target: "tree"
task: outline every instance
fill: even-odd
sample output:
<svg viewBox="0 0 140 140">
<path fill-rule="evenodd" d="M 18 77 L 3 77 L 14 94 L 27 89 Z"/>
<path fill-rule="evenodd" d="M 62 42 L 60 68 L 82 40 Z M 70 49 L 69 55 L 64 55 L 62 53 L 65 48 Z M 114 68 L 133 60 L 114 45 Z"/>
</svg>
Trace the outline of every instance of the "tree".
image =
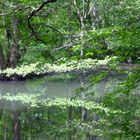
<svg viewBox="0 0 140 140">
<path fill-rule="evenodd" d="M 28 36 L 30 36 L 30 32 L 38 41 L 42 41 L 41 40 L 36 33 L 34 28 L 31 24 L 32 17 L 37 15 L 37 13 L 43 9 L 45 5 L 46 5 L 49 3 L 56 2 L 56 0 L 44 0 L 39 6 L 39 2 L 37 6 L 37 8 L 34 8 L 33 3 L 31 3 L 25 0 L 26 1 L 10 2 L 4 2 L 4 1 L 0 4 L 1 8 L 1 15 L 0 15 L 2 20 L 1 27 L 1 31 L 4 33 L 0 35 L 3 39 L 0 48 L 0 55 L 1 53 L 0 60 L 0 69 L 4 69 L 7 67 L 15 68 L 23 54 L 23 50 L 25 50 L 26 45 L 27 44 L 22 42 L 24 41 L 28 42 L 30 39 L 31 38 L 28 39 L 24 36 Z M 33 8 L 32 12 L 30 12 L 30 8 L 31 9 Z M 24 12 L 25 8 L 27 10 Z M 23 39 L 26 38 L 26 40 Z M 5 10 L 8 9 L 10 10 Z"/>
</svg>

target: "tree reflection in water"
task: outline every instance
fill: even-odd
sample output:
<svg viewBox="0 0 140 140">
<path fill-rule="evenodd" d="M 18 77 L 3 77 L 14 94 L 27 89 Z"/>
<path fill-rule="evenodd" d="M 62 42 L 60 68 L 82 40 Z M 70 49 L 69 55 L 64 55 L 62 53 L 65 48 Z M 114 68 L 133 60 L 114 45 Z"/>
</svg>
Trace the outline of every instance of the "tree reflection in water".
<svg viewBox="0 0 140 140">
<path fill-rule="evenodd" d="M 36 104 L 36 105 L 31 103 L 30 105 L 22 107 L 22 109 L 9 109 L 5 109 L 0 111 L 0 139 L 7 140 L 13 139 L 14 140 L 47 140 L 45 139 L 52 140 L 78 140 L 76 139 L 85 140 L 101 140 L 117 138 L 123 139 L 128 138 L 130 133 L 132 135 L 134 132 L 134 137 L 131 136 L 131 140 L 133 137 L 135 140 L 135 134 L 138 135 L 139 124 L 134 122 L 138 120 L 133 118 L 133 117 L 123 113 L 118 110 L 113 110 L 100 105 L 98 103 L 83 101 L 80 99 L 76 100 L 76 99 L 70 101 L 69 99 L 52 99 L 50 100 L 45 100 L 41 102 Z M 83 107 L 86 111 L 86 120 L 81 120 L 82 116 L 81 112 L 79 110 Z M 126 115 L 130 121 L 134 121 L 133 123 L 129 122 L 125 124 Z M 132 130 L 131 125 L 135 125 Z M 133 131 L 132 134 L 129 131 Z M 13 104 L 13 100 L 12 103 Z"/>
<path fill-rule="evenodd" d="M 101 81 L 103 85 L 102 88 L 99 83 L 93 90 L 94 81 L 90 86 L 87 87 L 87 84 L 84 78 L 81 75 L 80 80 L 81 87 L 77 90 L 78 92 L 75 97 L 63 98 L 55 98 L 51 99 L 47 98 L 42 94 L 24 94 L 18 93 L 14 95 L 7 94 L 0 97 L 0 139 L 3 140 L 60 140 L 101 140 L 116 139 L 125 140 L 129 139 L 132 140 L 139 139 L 139 109 L 140 102 L 139 98 L 139 94 L 122 95 L 118 94 L 114 99 L 114 96 L 107 98 L 103 101 L 106 105 L 101 104 L 102 93 L 99 92 L 107 92 L 110 85 L 114 84 L 111 80 L 109 84 L 108 82 Z M 99 95 L 92 93 L 98 91 Z M 111 100 L 107 99 L 111 98 Z"/>
</svg>

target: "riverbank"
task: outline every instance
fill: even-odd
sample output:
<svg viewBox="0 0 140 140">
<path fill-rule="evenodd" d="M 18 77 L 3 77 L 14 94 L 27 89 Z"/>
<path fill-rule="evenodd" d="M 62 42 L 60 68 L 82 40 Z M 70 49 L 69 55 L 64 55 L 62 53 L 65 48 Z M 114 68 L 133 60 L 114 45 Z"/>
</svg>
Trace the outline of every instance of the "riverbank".
<svg viewBox="0 0 140 140">
<path fill-rule="evenodd" d="M 113 58 L 107 58 L 103 60 L 87 59 L 78 60 L 74 60 L 61 64 L 54 64 L 44 63 L 46 64 L 37 63 L 26 65 L 22 65 L 14 69 L 10 68 L 5 69 L 7 70 L 0 71 L 0 80 L 24 80 L 42 76 L 46 75 L 62 73 L 77 73 L 79 74 L 84 73 L 88 73 L 96 71 L 111 71 L 116 69 L 116 65 L 117 66 L 117 70 L 132 70 L 137 65 L 127 64 L 119 64 L 119 63 L 115 57 Z"/>
</svg>

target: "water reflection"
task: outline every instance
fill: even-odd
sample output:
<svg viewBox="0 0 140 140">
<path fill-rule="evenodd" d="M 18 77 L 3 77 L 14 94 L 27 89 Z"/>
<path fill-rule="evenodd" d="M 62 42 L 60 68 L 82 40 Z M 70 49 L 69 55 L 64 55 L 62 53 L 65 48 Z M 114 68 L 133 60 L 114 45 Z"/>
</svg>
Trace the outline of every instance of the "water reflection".
<svg viewBox="0 0 140 140">
<path fill-rule="evenodd" d="M 131 128 L 133 124 L 125 125 L 125 123 L 131 123 L 126 120 L 131 117 L 126 114 L 116 113 L 114 114 L 102 111 L 94 110 L 94 105 L 91 109 L 88 104 L 82 105 L 84 102 L 81 105 L 77 106 L 78 102 L 75 101 L 75 104 L 66 105 L 62 102 L 66 100 L 62 100 L 61 105 L 60 102 L 56 101 L 52 104 L 49 103 L 45 104 L 41 103 L 37 103 L 37 106 L 24 106 L 24 108 L 16 109 L 12 107 L 9 109 L 0 109 L 0 140 L 11 140 L 9 139 L 17 140 L 78 140 L 118 140 L 118 139 L 122 140 L 126 140 L 128 139 L 133 140 L 137 140 L 135 134 L 139 134 L 139 128 L 138 123 L 134 124 L 133 128 Z M 81 110 L 80 112 L 81 107 L 86 110 L 86 119 L 81 119 L 82 117 Z M 12 100 L 11 105 L 17 103 Z M 129 135 L 134 133 L 134 137 L 131 135 Z"/>
<path fill-rule="evenodd" d="M 92 119 L 91 113 L 90 111 L 86 112 L 88 113 L 88 119 L 83 121 L 80 120 L 81 116 L 81 114 L 79 110 L 79 108 L 71 108 L 71 118 L 69 115 L 69 106 L 68 108 L 64 108 L 52 106 L 47 108 L 42 106 L 39 108 L 26 108 L 23 110 L 1 110 L 0 125 L 0 139 L 9 140 L 11 139 L 16 140 L 48 140 L 78 140 L 76 139 L 85 140 L 99 140 L 99 139 L 96 135 L 101 132 L 95 132 L 99 130 L 95 123 L 91 121 Z"/>
<path fill-rule="evenodd" d="M 78 88 L 85 87 L 89 84 L 87 80 L 91 75 L 81 75 L 75 79 L 57 81 L 49 80 L 48 81 L 49 77 L 27 81 L 15 82 L 0 82 L 0 91 L 1 95 L 0 106 L 0 140 L 11 140 L 9 139 L 17 140 L 104 140 L 111 139 L 113 140 L 114 134 L 116 135 L 114 139 L 118 137 L 121 137 L 120 139 L 123 139 L 122 133 L 120 136 L 120 128 L 114 127 L 116 128 L 111 129 L 113 124 L 115 123 L 117 116 L 113 118 L 104 112 L 105 111 L 101 112 L 97 110 L 91 109 L 87 105 L 85 106 L 81 104 L 80 106 L 76 105 L 80 102 L 76 102 L 75 105 L 66 105 L 57 101 L 55 104 L 42 104 L 49 98 L 62 98 L 66 97 L 68 101 L 69 100 L 73 100 L 71 98 L 76 96 L 74 91 Z M 92 99 L 98 102 L 104 93 L 112 91 L 117 83 L 123 80 L 125 76 L 110 75 L 90 89 L 89 93 L 94 92 L 94 96 L 88 96 L 88 98 Z M 78 98 L 83 100 L 87 99 L 87 95 L 83 92 Z"/>
<path fill-rule="evenodd" d="M 0 81 L 0 94 L 3 95 L 6 93 L 14 94 L 23 93 L 31 93 L 33 94 L 45 92 L 47 97 L 55 98 L 56 97 L 68 97 L 73 96 L 74 93 L 75 95 L 75 90 L 83 85 L 85 86 L 88 85 L 88 77 L 89 79 L 91 75 L 80 75 L 75 78 L 77 79 L 59 80 L 52 80 L 50 79 L 54 77 L 52 76 L 48 76 L 44 78 L 37 79 L 25 81 Z M 124 79 L 124 76 L 122 75 L 110 75 L 108 76 L 93 88 L 94 90 L 98 92 L 97 97 L 98 95 L 102 95 L 106 92 L 108 92 L 112 90 L 116 84 Z"/>
</svg>

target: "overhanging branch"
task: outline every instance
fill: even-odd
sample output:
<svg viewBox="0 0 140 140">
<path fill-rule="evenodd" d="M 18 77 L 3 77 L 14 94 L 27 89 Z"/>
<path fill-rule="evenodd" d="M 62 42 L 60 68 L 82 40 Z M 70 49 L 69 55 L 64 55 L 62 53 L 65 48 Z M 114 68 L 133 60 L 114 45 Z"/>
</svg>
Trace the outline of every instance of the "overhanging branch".
<svg viewBox="0 0 140 140">
<path fill-rule="evenodd" d="M 34 17 L 37 13 L 38 12 L 42 10 L 44 6 L 50 3 L 56 2 L 58 0 L 44 0 L 42 4 L 36 9 L 32 11 L 28 17 L 27 22 L 28 20 L 28 26 L 32 33 L 38 41 L 45 42 L 40 38 L 39 37 L 35 31 L 31 23 L 31 19 L 33 18 L 33 15 Z"/>
</svg>

